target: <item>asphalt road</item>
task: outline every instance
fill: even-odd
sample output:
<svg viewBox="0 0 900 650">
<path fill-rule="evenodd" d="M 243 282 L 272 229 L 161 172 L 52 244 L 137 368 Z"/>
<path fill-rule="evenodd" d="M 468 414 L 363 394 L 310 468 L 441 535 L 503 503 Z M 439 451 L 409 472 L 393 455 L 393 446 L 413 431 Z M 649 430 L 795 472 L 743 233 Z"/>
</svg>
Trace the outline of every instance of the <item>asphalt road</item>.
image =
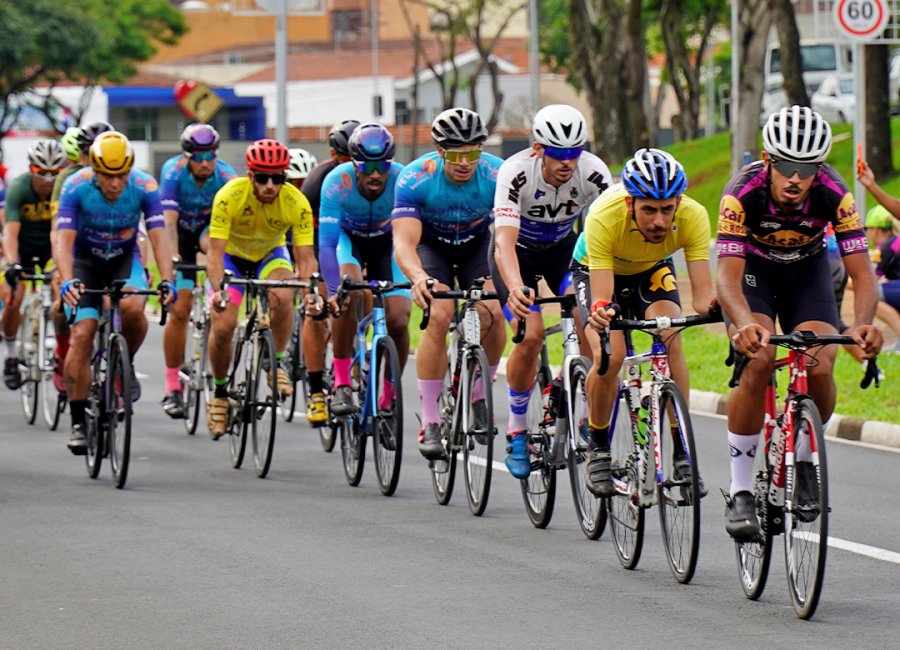
<svg viewBox="0 0 900 650">
<path fill-rule="evenodd" d="M 733 547 L 724 531 L 718 486 L 727 485 L 728 457 L 721 418 L 695 417 L 701 467 L 711 494 L 704 503 L 699 568 L 691 585 L 677 585 L 665 561 L 656 513 L 650 511 L 643 558 L 634 572 L 620 568 L 607 532 L 597 543 L 584 538 L 577 525 L 565 474 L 560 474 L 555 517 L 547 530 L 535 530 L 526 517 L 518 484 L 506 472 L 495 471 L 489 506 L 482 518 L 471 517 L 459 482 L 449 507 L 434 502 L 427 467 L 415 448 L 413 408 L 407 407 L 404 463 L 397 495 L 386 499 L 378 491 L 370 459 L 360 487 L 347 486 L 337 453 L 323 453 L 316 433 L 303 422 L 280 423 L 270 477 L 260 481 L 250 469 L 231 469 L 225 442 L 212 442 L 203 432 L 191 437 L 159 407 L 163 381 L 159 329 L 154 325 L 137 365 L 143 374 L 144 398 L 137 406 L 131 470 L 125 491 L 114 490 L 106 464 L 98 481 L 87 478 L 83 461 L 66 451 L 67 424 L 57 433 L 23 423 L 18 395 L 0 388 L 0 644 L 3 648 L 298 648 L 429 648 L 666 646 L 675 647 L 895 647 L 900 599 L 900 542 L 897 532 L 900 457 L 896 452 L 829 442 L 832 503 L 831 538 L 824 594 L 813 622 L 795 620 L 786 589 L 782 546 L 775 546 L 769 584 L 760 602 L 745 600 L 737 579 Z M 416 392 L 412 371 L 404 378 L 408 406 Z M 494 390 L 499 403 L 506 388 L 499 381 Z M 494 454 L 502 461 L 502 444 L 497 440 Z"/>
</svg>

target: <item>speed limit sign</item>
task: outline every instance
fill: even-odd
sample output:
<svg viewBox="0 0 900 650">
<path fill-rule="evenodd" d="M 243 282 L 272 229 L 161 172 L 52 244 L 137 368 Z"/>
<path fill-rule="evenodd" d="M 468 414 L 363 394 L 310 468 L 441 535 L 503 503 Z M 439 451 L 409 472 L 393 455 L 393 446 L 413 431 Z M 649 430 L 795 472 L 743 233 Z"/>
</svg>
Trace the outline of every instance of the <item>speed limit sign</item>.
<svg viewBox="0 0 900 650">
<path fill-rule="evenodd" d="M 861 41 L 870 41 L 879 37 L 886 26 L 890 17 L 890 12 L 888 8 L 888 0 L 837 0 L 834 4 L 834 21 L 839 31 L 850 39 Z"/>
</svg>

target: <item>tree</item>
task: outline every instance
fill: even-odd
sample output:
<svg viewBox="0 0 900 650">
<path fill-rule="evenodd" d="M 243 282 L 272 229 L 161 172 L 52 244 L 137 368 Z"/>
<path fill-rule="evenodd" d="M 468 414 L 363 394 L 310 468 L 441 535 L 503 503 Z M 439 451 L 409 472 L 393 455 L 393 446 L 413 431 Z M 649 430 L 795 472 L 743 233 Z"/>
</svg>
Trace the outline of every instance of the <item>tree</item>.
<svg viewBox="0 0 900 650">
<path fill-rule="evenodd" d="M 803 71 L 799 31 L 796 20 L 796 16 L 791 0 L 767 0 L 768 8 L 779 39 L 779 55 L 784 88 L 789 105 L 810 106 L 810 100 L 803 77 Z"/>
<path fill-rule="evenodd" d="M 890 87 L 889 80 L 889 46 L 878 44 L 864 46 L 865 72 L 864 84 L 865 88 L 866 147 L 865 158 L 877 177 L 883 178 L 893 173 L 891 138 L 884 135 L 891 133 L 890 120 L 890 103 L 891 99 L 885 89 Z M 863 204 L 863 197 L 858 197 L 859 204 Z"/>
<path fill-rule="evenodd" d="M 739 101 L 738 112 L 730 111 L 733 129 L 732 152 L 732 168 L 737 169 L 740 165 L 744 151 L 750 151 L 754 156 L 758 148 L 759 121 L 764 89 L 764 80 L 763 69 L 769 29 L 771 24 L 771 17 L 765 0 L 744 0 L 739 3 L 738 16 L 739 79 L 737 88 L 732 88 L 732 97 L 736 93 Z"/>
</svg>

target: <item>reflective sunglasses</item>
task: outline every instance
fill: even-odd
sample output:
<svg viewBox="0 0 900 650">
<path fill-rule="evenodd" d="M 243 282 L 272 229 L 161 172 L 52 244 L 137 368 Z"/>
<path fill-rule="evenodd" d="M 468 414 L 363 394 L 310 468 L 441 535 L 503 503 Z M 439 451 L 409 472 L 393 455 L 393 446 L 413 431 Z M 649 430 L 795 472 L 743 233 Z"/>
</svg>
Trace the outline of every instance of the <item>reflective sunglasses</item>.
<svg viewBox="0 0 900 650">
<path fill-rule="evenodd" d="M 271 180 L 274 185 L 282 185 L 286 180 L 286 174 L 282 173 L 264 173 L 256 172 L 253 176 L 255 182 L 260 185 L 266 185 Z"/>
<path fill-rule="evenodd" d="M 356 170 L 362 174 L 369 175 L 377 171 L 382 174 L 386 174 L 391 168 L 392 164 L 392 160 L 384 160 L 374 161 L 370 160 L 368 161 L 353 161 Z"/>
<path fill-rule="evenodd" d="M 787 178 L 790 178 L 796 172 L 802 180 L 803 179 L 816 175 L 820 167 L 820 163 L 802 163 L 776 158 L 770 158 L 771 165 L 781 174 Z"/>
<path fill-rule="evenodd" d="M 544 146 L 544 155 L 560 161 L 567 161 L 576 160 L 580 157 L 584 150 L 582 146 L 564 148 L 558 147 Z"/>
<path fill-rule="evenodd" d="M 59 175 L 63 168 L 50 169 L 46 169 L 36 165 L 31 164 L 29 167 L 31 173 L 45 179 L 51 179 L 56 177 Z"/>
<path fill-rule="evenodd" d="M 482 152 L 481 149 L 473 149 L 469 150 L 463 150 L 445 151 L 445 160 L 452 164 L 459 164 L 464 160 L 470 163 L 474 163 L 479 160 Z"/>
<path fill-rule="evenodd" d="M 213 151 L 202 151 L 198 152 L 185 152 L 185 155 L 190 159 L 196 162 L 207 162 L 216 160 L 217 156 L 217 152 Z"/>
</svg>

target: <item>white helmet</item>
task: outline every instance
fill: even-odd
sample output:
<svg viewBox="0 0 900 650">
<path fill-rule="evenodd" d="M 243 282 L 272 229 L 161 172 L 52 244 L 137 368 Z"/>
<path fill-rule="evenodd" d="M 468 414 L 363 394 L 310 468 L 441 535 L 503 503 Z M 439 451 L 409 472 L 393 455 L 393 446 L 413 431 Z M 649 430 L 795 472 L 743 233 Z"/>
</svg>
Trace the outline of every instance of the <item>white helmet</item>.
<svg viewBox="0 0 900 650">
<path fill-rule="evenodd" d="M 66 163 L 66 157 L 63 149 L 59 142 L 53 139 L 39 139 L 29 149 L 27 153 L 28 159 L 30 164 L 40 168 L 50 170 L 62 168 Z"/>
<path fill-rule="evenodd" d="M 801 163 L 820 163 L 825 161 L 832 146 L 831 126 L 818 113 L 805 106 L 794 105 L 783 109 L 769 116 L 762 133 L 765 151 L 771 156 Z"/>
<path fill-rule="evenodd" d="M 289 180 L 305 179 L 318 163 L 316 157 L 306 150 L 301 148 L 289 149 L 290 159 L 290 163 L 285 173 Z"/>
<path fill-rule="evenodd" d="M 535 141 L 544 146 L 567 148 L 581 146 L 587 141 L 587 127 L 584 117 L 581 112 L 571 106 L 562 104 L 553 104 L 540 109 L 534 116 L 532 134 Z"/>
</svg>

